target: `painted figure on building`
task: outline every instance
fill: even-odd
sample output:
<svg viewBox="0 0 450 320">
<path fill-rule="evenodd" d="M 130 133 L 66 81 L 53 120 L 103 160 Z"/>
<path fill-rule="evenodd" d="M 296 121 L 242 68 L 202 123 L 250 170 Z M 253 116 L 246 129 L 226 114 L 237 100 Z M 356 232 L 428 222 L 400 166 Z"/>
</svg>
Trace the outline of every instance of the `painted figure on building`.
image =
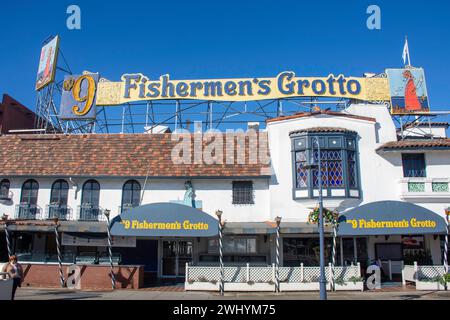
<svg viewBox="0 0 450 320">
<path fill-rule="evenodd" d="M 403 74 L 404 78 L 406 79 L 405 94 L 405 109 L 408 111 L 418 111 L 422 109 L 419 99 L 417 95 L 417 91 L 416 86 L 414 82 L 414 78 L 412 74 L 409 70 L 406 70 Z"/>
<path fill-rule="evenodd" d="M 190 206 L 195 208 L 195 193 L 193 187 L 192 182 L 188 180 L 188 181 L 185 182 L 185 191 L 183 203 L 188 206 Z"/>
</svg>

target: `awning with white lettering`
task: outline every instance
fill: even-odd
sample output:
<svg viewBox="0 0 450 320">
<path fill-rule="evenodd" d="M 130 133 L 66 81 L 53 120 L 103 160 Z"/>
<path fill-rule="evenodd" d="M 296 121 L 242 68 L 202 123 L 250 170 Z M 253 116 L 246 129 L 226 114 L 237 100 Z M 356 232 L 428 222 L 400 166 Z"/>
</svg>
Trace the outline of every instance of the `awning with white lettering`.
<svg viewBox="0 0 450 320">
<path fill-rule="evenodd" d="M 151 203 L 126 210 L 120 215 L 111 220 L 111 234 L 115 236 L 160 237 L 158 236 L 173 237 L 212 237 L 218 235 L 218 220 L 212 216 L 198 209 L 188 206 L 176 203 Z"/>
<path fill-rule="evenodd" d="M 352 209 L 339 216 L 338 236 L 382 235 L 445 234 L 446 232 L 446 225 L 444 217 L 428 209 L 411 203 L 398 201 L 380 201 L 366 204 Z"/>
</svg>

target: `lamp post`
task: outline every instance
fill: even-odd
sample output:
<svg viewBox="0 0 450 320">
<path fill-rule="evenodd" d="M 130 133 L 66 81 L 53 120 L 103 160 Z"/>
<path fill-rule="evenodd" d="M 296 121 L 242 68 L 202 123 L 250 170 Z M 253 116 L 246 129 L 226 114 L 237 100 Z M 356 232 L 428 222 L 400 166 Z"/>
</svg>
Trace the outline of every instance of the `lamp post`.
<svg viewBox="0 0 450 320">
<path fill-rule="evenodd" d="M 218 218 L 218 223 L 219 243 L 219 256 L 220 274 L 220 278 L 219 287 L 220 295 L 224 296 L 224 273 L 223 256 L 222 239 L 223 235 L 222 233 L 223 229 L 222 220 L 222 213 L 224 213 L 220 210 L 216 210 L 216 215 Z"/>
<path fill-rule="evenodd" d="M 108 248 L 110 264 L 110 268 L 111 282 L 112 288 L 114 291 L 116 286 L 115 283 L 115 277 L 113 268 L 112 249 L 112 242 L 110 230 L 110 210 L 106 209 L 104 211 L 104 215 L 106 216 L 107 224 L 108 244 Z"/>
<path fill-rule="evenodd" d="M 12 254 L 11 245 L 10 240 L 8 228 L 8 215 L 4 214 L 2 216 L 3 223 L 4 221 L 5 229 L 5 234 L 7 247 L 8 255 L 8 259 Z"/>
<path fill-rule="evenodd" d="M 320 145 L 318 137 L 312 137 L 312 143 L 310 159 L 309 164 L 304 168 L 317 168 L 318 172 L 319 196 L 319 233 L 320 255 L 320 277 L 319 281 L 320 287 L 320 300 L 327 300 L 326 285 L 325 269 L 324 250 L 324 230 L 323 207 L 323 201 L 322 182 L 321 159 L 321 154 Z M 316 165 L 314 154 L 314 143 L 317 147 L 318 157 L 317 155 L 318 160 Z"/>
<path fill-rule="evenodd" d="M 276 291 L 279 292 L 280 292 L 279 268 L 280 258 L 280 229 L 281 217 L 277 216 L 275 219 L 276 225 L 276 274 L 275 272 L 276 278 Z"/>
<path fill-rule="evenodd" d="M 59 268 L 60 284 L 62 288 L 65 286 L 65 281 L 63 272 L 62 268 L 61 251 L 60 245 L 59 236 L 58 230 L 59 222 L 58 218 L 54 218 L 54 228 L 56 244 L 57 254 L 58 264 Z"/>
</svg>

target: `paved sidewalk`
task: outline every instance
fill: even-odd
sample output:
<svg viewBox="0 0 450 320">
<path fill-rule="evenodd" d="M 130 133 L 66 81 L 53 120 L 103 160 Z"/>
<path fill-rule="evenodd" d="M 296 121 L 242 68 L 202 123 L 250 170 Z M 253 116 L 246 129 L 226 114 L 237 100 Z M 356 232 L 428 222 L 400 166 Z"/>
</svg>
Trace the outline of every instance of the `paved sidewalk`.
<svg viewBox="0 0 450 320">
<path fill-rule="evenodd" d="M 273 293 L 227 293 L 222 298 L 218 293 L 204 292 L 183 292 L 136 290 L 128 290 L 104 291 L 100 292 L 94 291 L 74 291 L 66 289 L 53 289 L 19 288 L 16 294 L 16 300 L 122 300 L 281 300 L 316 300 L 320 297 L 318 292 Z M 419 291 L 408 289 L 401 291 L 376 291 L 354 292 L 329 292 L 327 297 L 331 300 L 436 300 L 450 300 L 450 291 L 430 292 L 432 291 Z"/>
</svg>

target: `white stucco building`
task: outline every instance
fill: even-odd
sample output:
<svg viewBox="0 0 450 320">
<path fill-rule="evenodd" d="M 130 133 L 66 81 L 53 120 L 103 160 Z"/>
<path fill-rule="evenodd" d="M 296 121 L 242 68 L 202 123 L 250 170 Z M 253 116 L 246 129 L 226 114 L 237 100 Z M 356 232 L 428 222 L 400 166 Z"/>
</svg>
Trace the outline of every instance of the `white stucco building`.
<svg viewBox="0 0 450 320">
<path fill-rule="evenodd" d="M 317 168 L 307 166 L 312 158 L 318 161 L 316 141 L 320 144 L 321 152 L 324 207 L 342 215 L 374 203 L 385 202 L 412 204 L 419 215 L 432 211 L 429 219 L 437 223 L 434 227 L 410 226 L 402 232 L 393 227 L 379 228 L 375 231 L 358 227 L 353 236 L 347 233 L 338 237 L 337 264 L 360 262 L 363 267 L 375 260 L 417 260 L 429 264 L 442 264 L 442 225 L 446 210 L 450 205 L 450 140 L 446 136 L 447 123 L 433 123 L 428 127 L 404 128 L 402 140 L 386 105 L 353 104 L 341 112 L 321 111 L 274 118 L 268 121 L 265 129 L 258 133 L 259 142 L 268 142 L 271 163 L 252 163 L 249 154 L 254 145 L 251 140 L 247 140 L 244 164 L 227 164 L 225 160 L 214 163 L 175 164 L 171 160 L 171 153 L 176 142 L 169 134 L 13 135 L 0 135 L 0 179 L 1 187 L 0 214 L 7 214 L 14 252 L 22 254 L 21 261 L 55 261 L 54 233 L 49 220 L 58 216 L 61 226 L 64 260 L 98 263 L 106 253 L 106 226 L 103 210 L 110 209 L 112 219 L 130 208 L 159 203 L 186 203 L 192 199 L 192 205 L 214 218 L 216 210 L 221 210 L 226 221 L 224 245 L 225 263 L 233 264 L 246 263 L 268 265 L 275 261 L 274 219 L 281 216 L 281 265 L 318 265 L 318 241 L 317 224 L 307 222 L 309 215 L 318 205 L 318 189 Z M 143 264 L 148 278 L 183 277 L 185 263 L 202 264 L 217 264 L 217 237 L 188 236 L 184 233 L 168 236 L 153 234 L 149 228 L 145 234 L 117 237 L 113 252 L 122 264 Z M 378 215 L 383 222 L 386 214 L 399 220 L 407 218 L 389 207 L 379 207 Z M 331 260 L 331 227 L 327 227 L 326 260 Z M 148 221 L 163 217 L 149 207 Z M 0 237 L 0 249 L 5 260 L 4 236 Z"/>
</svg>

